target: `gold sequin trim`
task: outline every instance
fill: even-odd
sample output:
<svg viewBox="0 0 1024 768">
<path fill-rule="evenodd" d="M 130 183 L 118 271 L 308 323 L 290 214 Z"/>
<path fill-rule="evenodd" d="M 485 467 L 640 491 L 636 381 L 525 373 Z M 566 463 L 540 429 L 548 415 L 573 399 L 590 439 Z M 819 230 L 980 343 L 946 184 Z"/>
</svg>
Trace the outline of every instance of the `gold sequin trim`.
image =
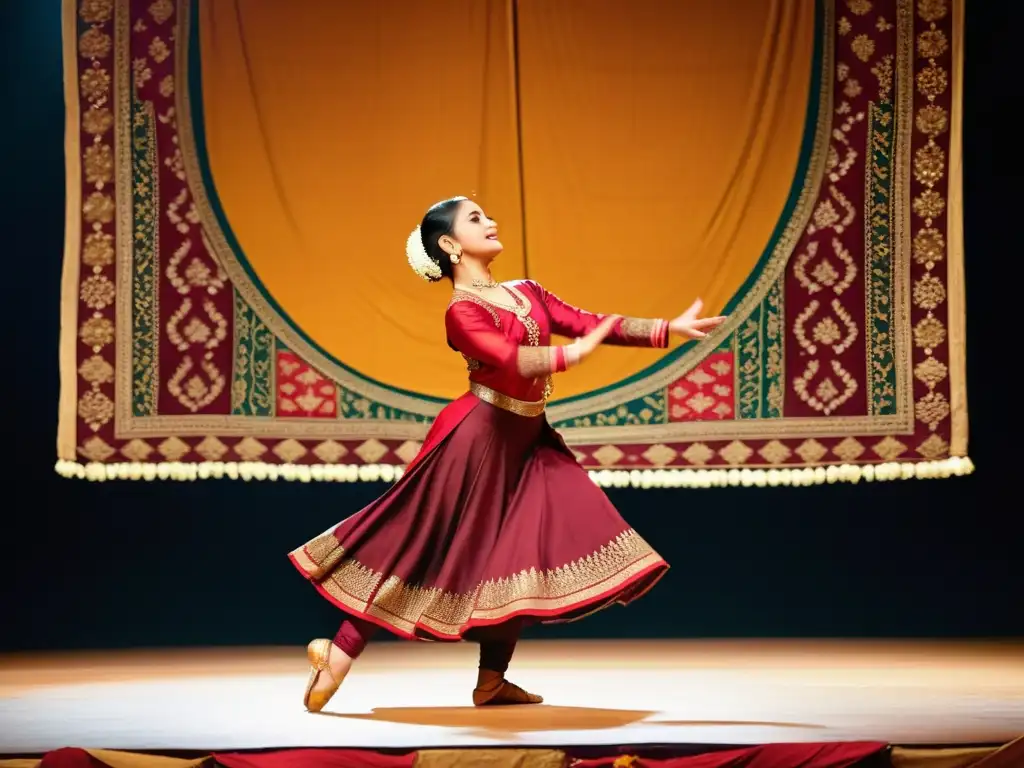
<svg viewBox="0 0 1024 768">
<path fill-rule="evenodd" d="M 502 409 L 521 416 L 532 417 L 541 415 L 544 411 L 546 404 L 546 400 L 532 401 L 524 401 L 513 398 L 477 382 L 470 381 L 470 392 L 483 401 Z"/>
<path fill-rule="evenodd" d="M 418 624 L 441 636 L 457 637 L 466 625 L 475 620 L 493 620 L 528 610 L 546 611 L 568 610 L 614 592 L 651 568 L 665 562 L 640 535 L 629 528 L 595 552 L 560 567 L 543 571 L 530 569 L 499 579 L 487 580 L 468 593 L 452 593 L 436 588 L 407 584 L 393 574 L 387 578 L 350 558 L 338 563 L 333 554 L 342 547 L 329 531 L 293 553 L 297 562 L 310 576 L 318 580 L 327 575 L 320 584 L 330 596 L 347 608 L 375 617 L 407 634 L 413 633 Z M 334 563 L 330 568 L 313 560 L 314 553 L 328 552 Z M 618 601 L 613 596 L 595 605 L 591 613 Z"/>
</svg>

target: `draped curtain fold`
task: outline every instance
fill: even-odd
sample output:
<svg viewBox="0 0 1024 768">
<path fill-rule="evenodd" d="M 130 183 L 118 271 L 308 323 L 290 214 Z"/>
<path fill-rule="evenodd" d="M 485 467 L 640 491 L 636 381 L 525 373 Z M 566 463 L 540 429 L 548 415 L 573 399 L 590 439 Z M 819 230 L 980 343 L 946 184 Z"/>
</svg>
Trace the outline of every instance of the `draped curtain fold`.
<svg viewBox="0 0 1024 768">
<path fill-rule="evenodd" d="M 406 237 L 429 204 L 455 194 L 473 195 L 499 222 L 505 251 L 494 269 L 499 279 L 529 276 L 574 304 L 597 311 L 671 317 L 700 295 L 711 312 L 723 308 L 747 279 L 770 241 L 794 179 L 806 113 L 814 31 L 813 0 L 726 0 L 714 4 L 675 0 L 520 2 L 513 0 L 434 0 L 427 2 L 334 3 L 327 0 L 219 0 L 200 4 L 201 70 L 207 156 L 219 201 L 253 273 L 295 324 L 341 362 L 383 383 L 441 397 L 455 397 L 465 389 L 465 372 L 444 344 L 440 314 L 448 299 L 447 286 L 424 286 L 409 271 L 402 252 Z M 559 397 L 613 383 L 657 359 L 655 350 L 614 350 L 559 379 Z"/>
</svg>

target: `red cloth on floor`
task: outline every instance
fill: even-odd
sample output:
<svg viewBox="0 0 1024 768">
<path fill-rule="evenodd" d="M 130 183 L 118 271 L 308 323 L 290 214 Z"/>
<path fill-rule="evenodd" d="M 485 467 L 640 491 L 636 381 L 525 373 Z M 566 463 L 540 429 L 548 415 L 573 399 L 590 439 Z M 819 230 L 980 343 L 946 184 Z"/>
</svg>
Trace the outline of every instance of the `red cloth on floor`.
<svg viewBox="0 0 1024 768">
<path fill-rule="evenodd" d="M 887 744 L 874 742 L 842 743 L 771 744 L 739 749 L 733 749 L 666 759 L 654 759 L 640 758 L 630 761 L 622 756 L 572 761 L 573 768 L 667 768 L 854 768 L 886 749 Z"/>
<path fill-rule="evenodd" d="M 343 749 L 288 749 L 279 751 L 252 753 L 214 753 L 217 762 L 229 768 L 413 768 L 415 757 L 415 751 L 403 755 L 383 754 L 367 750 Z"/>
</svg>

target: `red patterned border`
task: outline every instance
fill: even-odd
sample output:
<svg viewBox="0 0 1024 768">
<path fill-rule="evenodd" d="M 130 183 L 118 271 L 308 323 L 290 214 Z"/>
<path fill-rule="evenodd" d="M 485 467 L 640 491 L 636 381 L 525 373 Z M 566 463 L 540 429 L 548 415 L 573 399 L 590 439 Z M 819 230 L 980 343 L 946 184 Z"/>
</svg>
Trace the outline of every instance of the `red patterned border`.
<svg viewBox="0 0 1024 768">
<path fill-rule="evenodd" d="M 907 223 L 912 237 L 910 274 L 912 287 L 911 320 L 913 331 L 914 397 L 919 449 L 925 456 L 948 454 L 951 438 L 951 397 L 948 292 L 961 289 L 950 281 L 948 244 L 949 240 L 946 211 L 949 205 L 950 129 L 953 106 L 953 12 L 947 0 L 917 0 L 914 21 L 914 124 L 911 136 L 912 175 L 911 184 L 911 219 Z"/>
<path fill-rule="evenodd" d="M 160 198 L 153 213 L 159 220 L 160 268 L 156 278 L 159 287 L 158 321 L 160 381 L 157 411 L 160 415 L 229 414 L 231 409 L 230 386 L 233 357 L 233 293 L 222 268 L 209 252 L 190 191 L 179 141 L 176 89 L 188 86 L 175 81 L 179 57 L 177 11 L 173 0 L 159 0 L 131 4 L 131 52 L 136 98 L 154 105 Z"/>
<path fill-rule="evenodd" d="M 76 197 L 81 203 L 78 211 L 69 211 L 69 228 L 80 234 L 80 252 L 73 254 L 74 262 L 65 264 L 66 280 L 73 272 L 77 297 L 71 298 L 66 284 L 64 302 L 77 301 L 73 313 L 78 320 L 65 333 L 76 332 L 77 340 L 72 361 L 62 360 L 78 373 L 75 409 L 75 430 L 81 445 L 97 447 L 96 460 L 107 461 L 114 455 L 115 372 L 116 250 L 118 246 L 115 196 L 121 192 L 115 177 L 115 130 L 121 118 L 116 111 L 122 108 L 113 95 L 117 68 L 124 65 L 115 37 L 113 1 L 93 0 L 65 6 L 64 33 L 75 42 L 68 52 L 73 58 L 74 75 L 68 80 L 77 84 L 75 102 L 79 107 L 75 164 L 79 174 L 69 176 L 80 184 Z"/>
</svg>

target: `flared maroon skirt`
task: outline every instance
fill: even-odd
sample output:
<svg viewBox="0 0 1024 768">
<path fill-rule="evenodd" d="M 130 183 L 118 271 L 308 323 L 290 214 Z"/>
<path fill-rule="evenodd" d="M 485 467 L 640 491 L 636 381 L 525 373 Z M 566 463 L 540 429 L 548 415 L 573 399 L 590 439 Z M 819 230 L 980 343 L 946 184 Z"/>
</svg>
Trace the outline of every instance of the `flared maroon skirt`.
<svg viewBox="0 0 1024 768">
<path fill-rule="evenodd" d="M 467 412 L 443 438 L 428 444 L 406 474 L 376 501 L 289 554 L 291 561 L 329 601 L 348 613 L 362 617 L 406 638 L 456 641 L 473 627 L 500 623 L 514 617 L 546 623 L 574 620 L 614 604 L 627 604 L 651 588 L 670 566 L 624 521 L 602 491 L 590 479 L 544 416 L 525 417 L 473 398 L 471 403 L 456 401 Z"/>
</svg>

